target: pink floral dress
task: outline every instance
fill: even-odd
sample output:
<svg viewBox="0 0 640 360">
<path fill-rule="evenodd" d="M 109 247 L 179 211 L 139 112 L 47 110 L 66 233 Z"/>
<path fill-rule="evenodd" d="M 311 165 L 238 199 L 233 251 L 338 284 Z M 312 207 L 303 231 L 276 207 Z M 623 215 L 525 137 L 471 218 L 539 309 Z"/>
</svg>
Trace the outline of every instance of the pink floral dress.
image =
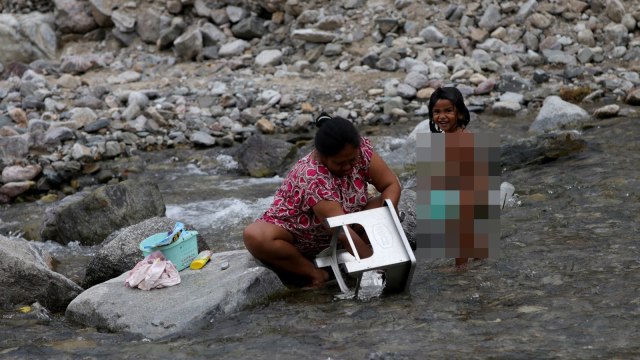
<svg viewBox="0 0 640 360">
<path fill-rule="evenodd" d="M 368 200 L 367 186 L 371 181 L 369 174 L 369 169 L 373 151 L 370 140 L 362 137 L 359 149 L 359 157 L 350 174 L 340 177 L 336 177 L 321 163 L 313 159 L 312 152 L 299 160 L 289 172 L 274 197 L 274 202 L 259 220 L 281 226 L 291 232 L 295 239 L 294 244 L 301 253 L 308 257 L 314 256 L 330 244 L 330 233 L 315 215 L 311 208 L 322 200 L 335 201 L 341 204 L 344 213 L 352 213 L 364 209 Z"/>
</svg>

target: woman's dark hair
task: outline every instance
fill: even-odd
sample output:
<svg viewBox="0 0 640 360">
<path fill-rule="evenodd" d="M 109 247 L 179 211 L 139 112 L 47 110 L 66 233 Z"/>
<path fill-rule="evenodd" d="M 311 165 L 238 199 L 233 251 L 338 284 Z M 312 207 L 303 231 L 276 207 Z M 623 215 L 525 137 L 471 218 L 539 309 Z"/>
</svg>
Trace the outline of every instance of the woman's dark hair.
<svg viewBox="0 0 640 360">
<path fill-rule="evenodd" d="M 453 87 L 440 87 L 434 91 L 430 98 L 428 106 L 429 116 L 429 126 L 432 133 L 441 133 L 442 131 L 435 123 L 433 117 L 433 109 L 437 102 L 437 101 L 442 99 L 449 100 L 456 108 L 458 115 L 458 119 L 457 126 L 464 129 L 470 121 L 470 114 L 464 102 L 463 96 L 457 88 Z"/>
<path fill-rule="evenodd" d="M 361 139 L 357 130 L 353 124 L 348 120 L 338 116 L 332 117 L 323 112 L 315 119 L 315 124 L 318 129 L 316 133 L 314 142 L 316 150 L 323 156 L 332 156 L 337 154 L 348 144 L 353 146 L 359 148 Z"/>
</svg>

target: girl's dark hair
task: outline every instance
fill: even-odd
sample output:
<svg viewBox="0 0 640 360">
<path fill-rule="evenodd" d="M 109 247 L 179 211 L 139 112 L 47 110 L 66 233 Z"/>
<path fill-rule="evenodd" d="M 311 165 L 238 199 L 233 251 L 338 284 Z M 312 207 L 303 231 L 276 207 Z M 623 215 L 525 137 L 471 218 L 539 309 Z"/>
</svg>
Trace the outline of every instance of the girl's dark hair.
<svg viewBox="0 0 640 360">
<path fill-rule="evenodd" d="M 432 133 L 440 133 L 443 131 L 437 127 L 433 118 L 433 109 L 438 100 L 444 99 L 452 102 L 456 109 L 458 114 L 458 119 L 457 126 L 464 129 L 470 121 L 470 114 L 464 102 L 463 96 L 457 88 L 453 87 L 440 87 L 434 91 L 430 98 L 428 106 L 429 116 L 429 126 Z"/>
<path fill-rule="evenodd" d="M 315 119 L 315 124 L 318 129 L 315 136 L 315 148 L 322 156 L 332 156 L 337 154 L 348 144 L 353 146 L 359 148 L 361 139 L 357 130 L 353 124 L 348 120 L 338 116 L 332 117 L 323 112 Z"/>
</svg>

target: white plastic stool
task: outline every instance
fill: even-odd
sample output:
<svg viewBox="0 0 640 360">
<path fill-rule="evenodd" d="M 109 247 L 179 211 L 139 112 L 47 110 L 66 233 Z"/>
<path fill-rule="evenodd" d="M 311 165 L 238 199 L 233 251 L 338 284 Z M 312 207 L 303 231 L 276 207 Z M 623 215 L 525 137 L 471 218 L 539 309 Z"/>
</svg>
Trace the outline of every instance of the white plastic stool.
<svg viewBox="0 0 640 360">
<path fill-rule="evenodd" d="M 366 271 L 381 269 L 385 270 L 385 284 L 384 292 L 389 293 L 408 291 L 411 283 L 416 261 L 413 253 L 391 201 L 387 199 L 384 207 L 327 218 L 326 222 L 330 228 L 340 227 L 332 236 L 330 246 L 322 251 L 316 256 L 315 263 L 319 268 L 330 266 L 343 293 L 350 292 L 341 275 L 339 264 L 344 264 L 347 273 L 358 278 L 355 291 L 356 295 L 359 289 L 362 273 Z M 359 224 L 364 228 L 373 249 L 373 255 L 367 258 L 361 259 L 355 247 L 348 228 L 352 224 Z M 346 236 L 354 255 L 343 249 L 337 250 L 337 240 L 340 232 L 344 232 Z"/>
</svg>

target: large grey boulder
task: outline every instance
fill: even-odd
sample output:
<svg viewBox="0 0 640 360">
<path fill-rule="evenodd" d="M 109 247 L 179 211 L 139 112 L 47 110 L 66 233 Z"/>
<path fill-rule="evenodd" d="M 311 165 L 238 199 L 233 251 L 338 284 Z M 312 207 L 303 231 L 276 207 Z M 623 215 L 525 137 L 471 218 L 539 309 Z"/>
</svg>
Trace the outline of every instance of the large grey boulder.
<svg viewBox="0 0 640 360">
<path fill-rule="evenodd" d="M 529 165 L 546 163 L 578 152 L 584 149 L 586 142 L 582 139 L 577 131 L 556 131 L 505 143 L 501 147 L 501 167 L 510 170 L 521 168 Z"/>
<path fill-rule="evenodd" d="M 529 128 L 529 132 L 537 134 L 555 130 L 572 129 L 580 128 L 584 122 L 590 119 L 590 114 L 585 110 L 578 106 L 565 101 L 557 96 L 549 96 L 544 100 L 543 105 L 534 121 Z"/>
<path fill-rule="evenodd" d="M 159 190 L 156 184 L 148 181 L 143 182 L 128 180 L 118 184 L 103 186 L 81 198 L 74 198 L 47 209 L 45 213 L 45 218 L 40 234 L 42 239 L 55 241 L 66 244 L 71 241 L 78 241 L 82 244 L 87 245 L 99 244 L 110 234 L 114 231 L 152 217 L 165 215 L 165 205 Z"/>
<path fill-rule="evenodd" d="M 104 330 L 136 334 L 152 339 L 156 339 L 189 330 L 201 328 L 215 321 L 286 289 L 274 272 L 258 264 L 245 249 L 214 254 L 209 263 L 200 270 L 186 269 L 180 272 L 181 283 L 175 286 L 147 291 L 125 287 L 124 282 L 129 272 L 116 278 L 88 289 L 69 304 L 66 314 L 67 319 Z M 228 269 L 222 271 L 220 265 L 226 261 L 229 265 Z"/>
<path fill-rule="evenodd" d="M 50 266 L 51 256 L 40 250 L 31 242 L 18 238 L 10 238 L 0 235 L 0 307 L 7 308 L 17 304 L 30 304 L 36 301 L 53 311 L 61 311 L 78 295 L 83 291 L 81 287 L 62 275 L 51 270 Z"/>
<path fill-rule="evenodd" d="M 258 134 L 255 134 L 245 141 L 238 149 L 238 162 L 241 166 L 250 176 L 257 177 L 266 177 L 273 176 L 282 172 L 289 167 L 290 163 L 297 154 L 297 150 L 294 145 L 282 140 L 275 139 Z"/>
<path fill-rule="evenodd" d="M 55 27 L 53 15 L 46 15 L 35 12 L 27 15 L 22 15 L 0 14 L 0 64 L 7 64 L 13 62 L 19 62 L 28 63 L 40 59 L 51 59 L 56 57 L 57 38 L 53 29 Z"/>
<path fill-rule="evenodd" d="M 104 242 L 102 247 L 93 257 L 89 262 L 85 272 L 85 277 L 82 285 L 87 288 L 118 276 L 134 267 L 136 263 L 144 258 L 142 251 L 139 248 L 139 243 L 148 237 L 155 234 L 173 229 L 176 221 L 165 217 L 154 217 L 130 226 L 116 231 L 110 235 Z M 209 249 L 209 247 L 200 235 L 198 238 L 198 251 Z M 186 229 L 191 230 L 197 230 L 187 224 L 185 224 Z"/>
</svg>

